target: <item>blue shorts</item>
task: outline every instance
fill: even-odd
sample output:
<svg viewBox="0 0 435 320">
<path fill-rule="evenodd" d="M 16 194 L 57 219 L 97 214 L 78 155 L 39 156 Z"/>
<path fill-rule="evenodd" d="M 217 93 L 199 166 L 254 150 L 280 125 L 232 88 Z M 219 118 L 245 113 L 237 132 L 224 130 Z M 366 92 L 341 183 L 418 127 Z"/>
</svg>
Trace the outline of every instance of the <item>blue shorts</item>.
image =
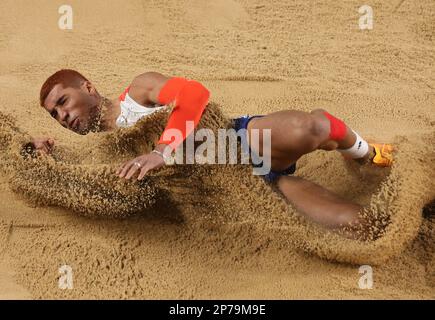
<svg viewBox="0 0 435 320">
<path fill-rule="evenodd" d="M 282 171 L 275 171 L 271 170 L 268 174 L 264 175 L 263 176 L 263 177 L 266 181 L 271 182 L 275 181 L 278 177 L 286 175 L 290 175 L 294 173 L 296 169 L 296 163 L 294 163 L 286 169 Z M 262 115 L 251 116 L 247 115 L 245 116 L 244 116 L 233 119 L 233 128 L 237 131 L 238 131 L 242 129 L 247 129 L 248 124 L 250 120 L 254 118 L 263 117 Z M 253 165 L 256 167 L 262 167 L 262 163 L 257 165 Z"/>
</svg>

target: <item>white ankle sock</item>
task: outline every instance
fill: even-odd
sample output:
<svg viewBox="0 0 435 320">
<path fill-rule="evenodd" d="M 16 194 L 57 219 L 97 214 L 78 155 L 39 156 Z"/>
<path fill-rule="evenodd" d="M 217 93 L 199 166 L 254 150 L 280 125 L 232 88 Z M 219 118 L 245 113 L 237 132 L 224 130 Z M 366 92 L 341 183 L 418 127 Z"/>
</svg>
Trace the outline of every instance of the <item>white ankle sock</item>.
<svg viewBox="0 0 435 320">
<path fill-rule="evenodd" d="M 355 144 L 351 147 L 347 149 L 337 149 L 339 152 L 353 159 L 357 159 L 362 158 L 366 155 L 369 149 L 369 146 L 367 142 L 359 136 L 356 132 L 352 130 L 353 132 L 356 136 L 356 140 Z"/>
</svg>

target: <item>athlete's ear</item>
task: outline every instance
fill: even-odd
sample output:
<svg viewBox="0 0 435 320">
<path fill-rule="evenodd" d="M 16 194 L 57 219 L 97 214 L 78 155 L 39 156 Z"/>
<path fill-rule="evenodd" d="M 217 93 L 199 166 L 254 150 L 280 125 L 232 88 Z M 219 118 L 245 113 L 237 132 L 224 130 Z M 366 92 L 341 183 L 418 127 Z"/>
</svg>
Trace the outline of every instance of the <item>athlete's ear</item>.
<svg viewBox="0 0 435 320">
<path fill-rule="evenodd" d="M 96 93 L 96 89 L 94 85 L 89 81 L 84 81 L 82 85 L 87 92 L 92 95 L 94 95 Z"/>
</svg>

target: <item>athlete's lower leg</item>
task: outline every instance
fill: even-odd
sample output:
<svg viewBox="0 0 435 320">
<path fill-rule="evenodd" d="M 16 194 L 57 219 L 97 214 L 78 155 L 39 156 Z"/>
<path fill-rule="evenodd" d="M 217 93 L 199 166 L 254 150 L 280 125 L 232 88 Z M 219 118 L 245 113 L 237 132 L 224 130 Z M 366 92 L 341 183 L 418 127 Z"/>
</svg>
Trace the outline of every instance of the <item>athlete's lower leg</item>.
<svg viewBox="0 0 435 320">
<path fill-rule="evenodd" d="M 370 161 L 380 166 L 390 166 L 392 162 L 392 146 L 385 144 L 370 144 L 366 141 L 356 132 L 349 127 L 341 120 L 335 117 L 323 109 L 317 109 L 311 112 L 317 119 L 317 125 L 328 131 L 329 133 L 325 140 L 320 144 L 319 149 L 328 150 L 336 150 L 342 153 L 346 157 L 354 160 L 360 163 L 366 163 Z"/>
<path fill-rule="evenodd" d="M 298 177 L 286 176 L 282 176 L 277 181 L 277 186 L 289 202 L 301 213 L 311 220 L 325 227 L 332 229 L 341 229 L 352 226 L 355 226 L 361 223 L 361 219 L 359 213 L 362 209 L 360 205 L 344 199 L 322 187 L 314 183 Z"/>
</svg>

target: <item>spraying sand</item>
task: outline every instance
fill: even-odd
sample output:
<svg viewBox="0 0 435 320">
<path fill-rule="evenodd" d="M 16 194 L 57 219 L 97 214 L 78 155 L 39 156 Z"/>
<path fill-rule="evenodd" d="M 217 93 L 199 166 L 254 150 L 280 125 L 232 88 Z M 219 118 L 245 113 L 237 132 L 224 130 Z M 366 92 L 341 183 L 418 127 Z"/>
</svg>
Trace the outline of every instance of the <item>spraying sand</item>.
<svg viewBox="0 0 435 320">
<path fill-rule="evenodd" d="M 138 14 L 134 9 L 142 6 L 140 0 L 121 6 L 121 1 L 112 1 L 99 15 L 117 13 L 121 20 L 118 31 L 104 25 L 93 25 L 95 17 L 86 16 L 87 6 L 98 8 L 97 2 L 92 4 L 75 4 L 78 28 L 68 34 L 52 28 L 49 21 L 56 22 L 56 9 L 40 11 L 41 41 L 49 38 L 53 51 L 31 55 L 25 39 L 35 31 L 27 24 L 12 32 L 5 16 L 1 65 L 0 132 L 3 207 L 0 211 L 0 253 L 14 273 L 13 279 L 35 297 L 52 298 L 334 298 L 434 298 L 434 246 L 433 217 L 435 192 L 434 115 L 434 80 L 426 67 L 434 64 L 433 29 L 434 5 L 427 0 L 423 15 L 408 2 L 408 12 L 395 12 L 409 19 L 399 23 L 392 18 L 393 4 L 377 3 L 377 27 L 369 34 L 356 29 L 358 3 L 312 5 L 301 2 L 285 6 L 279 2 L 263 4 L 223 1 L 216 9 L 217 22 L 211 26 L 208 21 L 214 18 L 203 2 L 190 1 L 194 9 L 185 13 L 183 30 L 174 29 L 169 22 L 179 18 L 176 14 L 179 2 L 165 2 Z M 390 169 L 348 167 L 337 153 L 315 152 L 298 162 L 297 174 L 364 205 L 364 215 L 372 221 L 371 240 L 365 242 L 348 240 L 319 228 L 302 218 L 272 187 L 253 175 L 249 166 L 177 166 L 160 169 L 140 183 L 126 183 L 113 176 L 114 168 L 125 159 L 149 150 L 162 128 L 167 115 L 160 112 L 129 129 L 83 137 L 67 132 L 55 124 L 37 105 L 37 94 L 43 78 L 60 67 L 74 67 L 93 79 L 102 92 L 121 92 L 135 74 L 152 69 L 170 74 L 181 74 L 202 80 L 215 96 L 201 125 L 215 129 L 228 126 L 228 117 L 246 113 L 264 113 L 290 107 L 306 111 L 321 106 L 338 115 L 368 138 L 393 142 L 398 148 L 395 165 Z M 57 146 L 53 157 L 35 158 L 24 156 L 20 151 L 31 135 L 49 134 L 56 138 Z M 372 264 L 376 283 L 373 290 L 358 290 L 359 264 Z M 66 263 L 74 269 L 74 290 L 62 291 L 57 286 L 58 268 Z M 129 42 L 137 51 L 125 54 L 115 39 Z M 107 40 L 107 52 L 91 40 L 97 34 Z M 94 49 L 97 56 L 79 60 L 80 52 Z M 18 6 L 24 16 L 33 12 L 23 3 Z M 96 30 L 87 34 L 79 25 L 91 25 Z M 334 13 L 334 26 L 321 13 Z M 197 35 L 195 40 L 183 39 L 185 31 Z M 141 30 L 141 18 L 148 19 L 147 32 Z M 393 36 L 397 43 L 389 46 L 383 43 Z M 185 59 L 178 45 L 186 41 L 185 49 Z M 20 51 L 22 55 L 11 55 L 6 49 Z M 7 1 L 1 7 L 11 9 L 12 4 Z M 135 30 L 134 37 L 121 31 Z M 141 37 L 147 39 L 147 45 L 137 41 Z M 127 18 L 133 11 L 138 20 Z M 46 64 L 49 72 L 37 68 Z M 157 50 L 164 42 L 166 50 Z M 175 41 L 161 41 L 163 36 Z"/>
</svg>

